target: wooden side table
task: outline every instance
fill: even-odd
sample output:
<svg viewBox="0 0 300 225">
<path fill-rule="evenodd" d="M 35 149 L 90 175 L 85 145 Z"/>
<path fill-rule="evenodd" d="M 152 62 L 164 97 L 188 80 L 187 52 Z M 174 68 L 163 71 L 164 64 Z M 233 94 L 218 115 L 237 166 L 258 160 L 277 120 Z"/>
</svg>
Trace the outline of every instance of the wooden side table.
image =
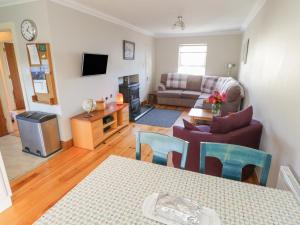
<svg viewBox="0 0 300 225">
<path fill-rule="evenodd" d="M 148 103 L 149 105 L 153 105 L 157 104 L 157 92 L 155 91 L 153 91 L 149 93 L 148 96 Z"/>
<path fill-rule="evenodd" d="M 188 114 L 191 119 L 191 123 L 195 124 L 199 124 L 204 122 L 205 123 L 209 123 L 211 122 L 213 118 L 213 114 L 212 114 L 211 110 L 208 110 L 196 108 L 192 108 Z"/>
</svg>

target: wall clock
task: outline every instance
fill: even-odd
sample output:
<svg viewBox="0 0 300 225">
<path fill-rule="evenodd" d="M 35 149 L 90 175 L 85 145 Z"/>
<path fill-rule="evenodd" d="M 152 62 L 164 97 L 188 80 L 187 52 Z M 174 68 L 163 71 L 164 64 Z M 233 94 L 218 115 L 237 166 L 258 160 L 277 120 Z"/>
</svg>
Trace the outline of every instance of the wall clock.
<svg viewBox="0 0 300 225">
<path fill-rule="evenodd" d="M 37 28 L 35 23 L 34 22 L 34 21 L 27 19 L 26 19 L 22 21 L 21 26 L 21 32 L 24 39 L 28 41 L 32 41 L 36 38 L 37 34 Z"/>
</svg>

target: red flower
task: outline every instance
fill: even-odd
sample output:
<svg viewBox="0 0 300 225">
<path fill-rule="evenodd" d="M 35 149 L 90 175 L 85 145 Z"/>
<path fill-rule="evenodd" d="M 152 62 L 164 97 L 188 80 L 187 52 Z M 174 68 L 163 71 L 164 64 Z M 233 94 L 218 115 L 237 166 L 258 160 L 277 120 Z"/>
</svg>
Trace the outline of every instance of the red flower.
<svg viewBox="0 0 300 225">
<path fill-rule="evenodd" d="M 208 97 L 208 102 L 212 104 L 220 104 L 226 101 L 226 94 L 224 93 L 220 94 L 220 92 L 216 91 L 215 90 L 209 98 Z"/>
</svg>

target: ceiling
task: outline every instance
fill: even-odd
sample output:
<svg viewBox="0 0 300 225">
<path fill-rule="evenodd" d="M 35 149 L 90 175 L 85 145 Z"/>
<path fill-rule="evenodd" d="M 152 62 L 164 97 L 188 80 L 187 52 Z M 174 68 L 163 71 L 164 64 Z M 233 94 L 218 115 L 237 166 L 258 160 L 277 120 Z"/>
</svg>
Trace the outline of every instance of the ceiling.
<svg viewBox="0 0 300 225">
<path fill-rule="evenodd" d="M 261 0 L 72 0 L 72 1 L 106 14 L 117 18 L 125 22 L 152 33 L 156 36 L 174 35 L 183 34 L 195 34 L 216 32 L 233 31 L 241 30 L 242 26 L 260 1 Z M 178 16 L 183 16 L 186 27 L 184 31 L 172 29 L 172 25 Z"/>
<path fill-rule="evenodd" d="M 156 36 L 173 36 L 203 34 L 214 33 L 235 32 L 240 31 L 243 26 L 255 12 L 265 0 L 50 0 L 58 3 L 105 19 L 144 33 L 150 34 Z M 172 25 L 176 21 L 177 16 L 183 16 L 186 27 L 185 31 L 172 29 Z M 24 3 L 35 0 L 0 0 L 0 6 Z"/>
</svg>

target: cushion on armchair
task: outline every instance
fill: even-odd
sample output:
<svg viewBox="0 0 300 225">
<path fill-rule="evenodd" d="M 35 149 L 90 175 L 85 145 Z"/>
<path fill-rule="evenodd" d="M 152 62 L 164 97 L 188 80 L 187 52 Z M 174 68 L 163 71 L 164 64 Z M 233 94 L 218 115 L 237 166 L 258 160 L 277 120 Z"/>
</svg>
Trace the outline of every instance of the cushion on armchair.
<svg viewBox="0 0 300 225">
<path fill-rule="evenodd" d="M 191 130 L 203 132 L 209 133 L 210 131 L 210 126 L 204 125 L 200 125 L 196 126 L 188 121 L 184 119 L 183 118 L 184 127 L 189 130 Z"/>
<path fill-rule="evenodd" d="M 223 117 L 213 117 L 213 120 L 211 124 L 211 132 L 213 133 L 217 133 L 224 134 L 234 130 L 242 128 L 247 126 L 251 123 L 253 114 L 253 107 L 251 106 L 239 112 L 230 114 L 230 115 Z"/>
</svg>

